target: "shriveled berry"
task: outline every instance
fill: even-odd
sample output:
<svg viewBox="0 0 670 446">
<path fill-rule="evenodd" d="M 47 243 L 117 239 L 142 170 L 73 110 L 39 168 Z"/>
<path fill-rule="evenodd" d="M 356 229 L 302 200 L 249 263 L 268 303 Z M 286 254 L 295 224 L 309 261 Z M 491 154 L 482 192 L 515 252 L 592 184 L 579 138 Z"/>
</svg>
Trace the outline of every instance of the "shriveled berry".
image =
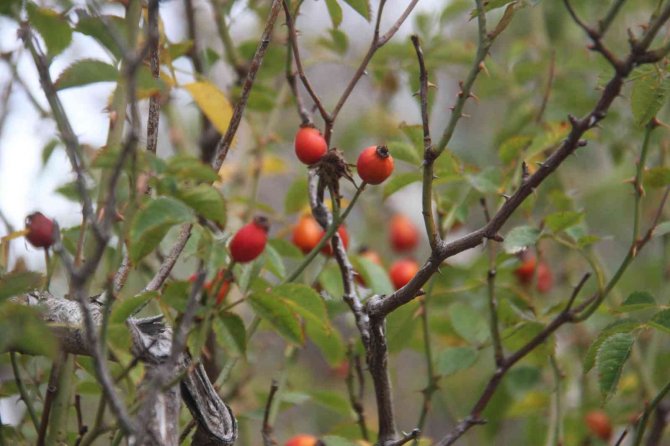
<svg viewBox="0 0 670 446">
<path fill-rule="evenodd" d="M 320 131 L 313 127 L 301 127 L 296 134 L 294 143 L 295 153 L 299 160 L 305 164 L 310 165 L 317 163 L 328 150 L 327 142 L 320 132 Z"/>
<path fill-rule="evenodd" d="M 29 232 L 25 235 L 29 243 L 35 247 L 42 248 L 49 248 L 54 242 L 53 232 L 54 228 L 54 222 L 39 212 L 36 212 L 27 216 L 25 222 L 25 228 Z"/>
<path fill-rule="evenodd" d="M 390 176 L 393 171 L 394 165 L 393 159 L 386 146 L 372 146 L 368 147 L 362 151 L 357 160 L 357 166 L 358 174 L 363 181 L 373 185 L 380 184 Z"/>
<path fill-rule="evenodd" d="M 256 217 L 253 222 L 249 223 L 238 230 L 231 240 L 229 248 L 232 259 L 239 263 L 244 263 L 252 261 L 260 255 L 263 251 L 267 242 L 267 234 L 269 230 L 269 225 L 268 220 L 264 217 Z"/>
</svg>

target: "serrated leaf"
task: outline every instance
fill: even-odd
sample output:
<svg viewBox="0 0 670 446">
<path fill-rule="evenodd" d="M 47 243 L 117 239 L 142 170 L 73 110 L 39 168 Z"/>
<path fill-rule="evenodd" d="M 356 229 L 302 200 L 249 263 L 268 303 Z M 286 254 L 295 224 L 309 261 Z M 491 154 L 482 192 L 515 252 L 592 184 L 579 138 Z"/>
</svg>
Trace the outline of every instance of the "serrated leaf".
<svg viewBox="0 0 670 446">
<path fill-rule="evenodd" d="M 369 22 L 371 18 L 370 5 L 369 0 L 343 0 L 367 21 Z"/>
<path fill-rule="evenodd" d="M 33 2 L 27 2 L 26 8 L 31 26 L 38 31 L 44 40 L 49 54 L 52 57 L 56 56 L 68 47 L 72 39 L 72 30 L 67 19 L 53 10 L 36 6 Z"/>
<path fill-rule="evenodd" d="M 629 312 L 641 310 L 656 306 L 656 302 L 654 298 L 650 293 L 642 291 L 637 291 L 630 294 L 624 301 L 619 309 L 621 311 L 625 312 Z"/>
<path fill-rule="evenodd" d="M 129 251 L 132 262 L 136 263 L 156 248 L 170 228 L 176 225 L 188 222 L 192 220 L 193 214 L 190 208 L 178 200 L 166 197 L 161 197 L 152 200 L 142 209 L 138 211 L 131 225 L 129 233 Z"/>
<path fill-rule="evenodd" d="M 597 354 L 603 342 L 614 334 L 623 333 L 628 333 L 640 327 L 641 323 L 628 319 L 624 319 L 615 322 L 604 328 L 593 343 L 589 346 L 583 362 L 584 373 L 589 372 L 595 364 Z"/>
<path fill-rule="evenodd" d="M 656 166 L 645 170 L 643 174 L 643 182 L 645 186 L 652 188 L 657 188 L 664 187 L 670 184 L 670 168 L 660 166 Z"/>
<path fill-rule="evenodd" d="M 342 10 L 337 1 L 338 0 L 326 0 L 326 4 L 328 11 L 330 17 L 334 28 L 338 28 L 342 21 Z"/>
<path fill-rule="evenodd" d="M 304 335 L 300 326 L 300 321 L 297 315 L 283 303 L 283 299 L 279 298 L 275 294 L 262 291 L 255 291 L 249 295 L 248 300 L 257 315 L 271 324 L 277 331 L 281 335 L 287 340 L 292 343 L 301 345 L 304 344 Z"/>
<path fill-rule="evenodd" d="M 207 81 L 201 81 L 183 85 L 183 86 L 190 94 L 200 109 L 207 117 L 218 131 L 223 134 L 225 133 L 232 117 L 232 107 L 229 101 L 217 86 Z"/>
<path fill-rule="evenodd" d="M 577 224 L 581 222 L 583 218 L 583 212 L 571 211 L 565 211 L 561 212 L 557 212 L 549 215 L 545 218 L 545 224 L 552 232 L 557 233 Z"/>
<path fill-rule="evenodd" d="M 436 359 L 436 370 L 443 376 L 448 376 L 470 367 L 474 364 L 478 356 L 478 352 L 476 349 L 469 347 L 456 347 L 454 348 L 449 348 L 441 352 Z"/>
<path fill-rule="evenodd" d="M 215 333 L 217 341 L 226 351 L 230 355 L 234 357 L 244 356 L 246 352 L 247 335 L 245 326 L 241 318 L 236 314 L 228 312 L 224 312 L 219 315 L 219 318 L 213 321 L 213 329 Z"/>
<path fill-rule="evenodd" d="M 190 207 L 199 215 L 207 219 L 212 220 L 225 227 L 226 222 L 226 206 L 224 198 L 220 191 L 212 186 L 207 184 L 201 184 L 196 186 L 178 190 L 176 197 L 185 203 Z"/>
<path fill-rule="evenodd" d="M 394 159 L 400 160 L 408 163 L 414 166 L 420 166 L 422 159 L 417 149 L 412 145 L 408 143 L 400 141 L 392 141 L 387 144 L 387 146 L 390 152 Z"/>
<path fill-rule="evenodd" d="M 465 341 L 474 344 L 478 344 L 483 342 L 489 338 L 489 329 L 485 318 L 480 311 L 478 311 L 466 304 L 460 302 L 456 302 L 449 307 L 448 312 L 451 324 L 455 332 Z"/>
<path fill-rule="evenodd" d="M 308 205 L 307 179 L 303 176 L 300 176 L 290 185 L 284 198 L 284 209 L 286 214 L 291 214 L 299 211 Z"/>
<path fill-rule="evenodd" d="M 665 309 L 655 314 L 649 322 L 649 325 L 653 327 L 661 330 L 667 332 L 665 333 L 670 333 L 670 309 Z"/>
<path fill-rule="evenodd" d="M 665 102 L 670 86 L 670 79 L 662 72 L 653 66 L 643 66 L 635 71 L 632 76 L 633 80 L 633 85 L 631 95 L 631 107 L 635 124 L 640 127 L 645 126 L 650 120 L 654 118 Z"/>
<path fill-rule="evenodd" d="M 14 271 L 0 276 L 0 303 L 4 300 L 13 297 L 32 291 L 41 287 L 43 276 L 37 272 L 25 271 Z"/>
<path fill-rule="evenodd" d="M 405 172 L 407 173 L 396 174 L 386 181 L 384 185 L 383 194 L 383 198 L 385 199 L 392 195 L 399 190 L 413 183 L 421 181 L 422 177 L 421 173 L 417 172 Z"/>
<path fill-rule="evenodd" d="M 118 78 L 118 71 L 114 66 L 102 61 L 91 59 L 85 59 L 77 61 L 65 68 L 56 81 L 55 86 L 57 90 L 63 90 L 68 88 L 77 87 L 99 82 L 115 82 Z"/>
<path fill-rule="evenodd" d="M 615 391 L 620 378 L 623 367 L 630 354 L 635 338 L 629 333 L 617 333 L 607 338 L 600 347 L 596 359 L 596 367 L 598 372 L 599 382 L 600 391 L 607 400 Z"/>
<path fill-rule="evenodd" d="M 279 279 L 282 280 L 286 275 L 286 269 L 284 265 L 283 260 L 281 256 L 275 249 L 271 244 L 267 244 L 264 250 L 263 255 L 265 260 L 264 264 L 267 269 Z"/>
<path fill-rule="evenodd" d="M 151 291 L 138 294 L 138 295 L 126 298 L 115 304 L 109 319 L 110 323 L 124 323 L 131 315 L 144 306 L 151 300 L 159 296 L 158 292 Z"/>
<path fill-rule="evenodd" d="M 506 235 L 503 244 L 504 251 L 510 254 L 514 254 L 522 251 L 528 247 L 532 246 L 536 243 L 540 236 L 541 232 L 539 229 L 525 225 L 514 228 Z"/>
</svg>

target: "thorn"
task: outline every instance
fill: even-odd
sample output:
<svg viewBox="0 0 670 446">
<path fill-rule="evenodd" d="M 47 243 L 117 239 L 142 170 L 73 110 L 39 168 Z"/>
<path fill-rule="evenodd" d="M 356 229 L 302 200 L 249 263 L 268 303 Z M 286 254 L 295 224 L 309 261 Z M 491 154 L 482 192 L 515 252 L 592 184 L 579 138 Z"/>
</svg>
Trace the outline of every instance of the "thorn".
<svg viewBox="0 0 670 446">
<path fill-rule="evenodd" d="M 438 85 L 433 83 L 429 81 L 427 83 L 427 87 L 429 88 L 433 88 L 437 89 L 438 87 Z"/>
<path fill-rule="evenodd" d="M 475 94 L 471 92 L 469 95 L 469 97 L 473 99 L 477 102 L 479 102 L 479 98 Z"/>
<path fill-rule="evenodd" d="M 589 142 L 583 139 L 580 139 L 577 143 L 577 147 L 585 147 L 588 143 Z"/>
<path fill-rule="evenodd" d="M 466 118 L 470 118 L 471 116 L 471 115 L 463 113 L 461 113 L 461 117 Z"/>
<path fill-rule="evenodd" d="M 432 179 L 435 180 L 439 178 L 438 176 L 434 174 L 433 176 L 432 174 Z"/>
<path fill-rule="evenodd" d="M 451 106 L 450 108 L 449 106 L 449 110 L 453 112 L 455 110 L 455 106 Z"/>
<path fill-rule="evenodd" d="M 511 198 L 510 195 L 506 194 L 501 194 L 501 195 L 506 201 L 510 199 Z"/>
<path fill-rule="evenodd" d="M 496 233 L 496 234 L 487 238 L 491 238 L 490 239 L 500 243 L 504 241 L 504 239 L 501 235 Z"/>
</svg>

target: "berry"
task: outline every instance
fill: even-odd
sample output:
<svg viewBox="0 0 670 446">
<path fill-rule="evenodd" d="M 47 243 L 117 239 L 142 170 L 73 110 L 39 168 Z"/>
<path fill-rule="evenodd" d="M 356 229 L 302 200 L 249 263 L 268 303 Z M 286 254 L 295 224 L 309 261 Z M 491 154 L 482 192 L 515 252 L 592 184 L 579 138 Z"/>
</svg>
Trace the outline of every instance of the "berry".
<svg viewBox="0 0 670 446">
<path fill-rule="evenodd" d="M 227 272 L 224 268 L 217 273 L 216 278 L 211 281 L 207 282 L 204 287 L 208 293 L 213 290 L 218 291 L 216 295 L 216 305 L 220 305 L 223 301 L 227 295 L 230 288 L 231 282 L 230 278 L 233 276 L 228 277 Z"/>
<path fill-rule="evenodd" d="M 597 437 L 607 442 L 611 438 L 612 432 L 612 425 L 609 417 L 603 410 L 592 410 L 586 414 L 584 420 L 589 430 Z"/>
<path fill-rule="evenodd" d="M 538 291 L 544 293 L 550 291 L 553 285 L 553 275 L 548 265 L 542 261 L 538 264 L 536 257 L 531 253 L 525 251 L 521 256 L 522 264 L 514 270 L 514 273 L 521 284 L 528 285 L 532 283 L 537 268 L 537 282 L 536 287 Z"/>
<path fill-rule="evenodd" d="M 312 165 L 318 162 L 321 158 L 327 152 L 328 148 L 326 141 L 320 132 L 320 131 L 312 127 L 301 127 L 296 134 L 294 144 L 296 154 L 300 161 L 308 165 Z"/>
<path fill-rule="evenodd" d="M 397 252 L 405 252 L 413 250 L 418 245 L 419 239 L 419 231 L 409 218 L 402 214 L 397 214 L 392 217 L 390 224 L 390 232 L 389 236 L 392 249 Z"/>
<path fill-rule="evenodd" d="M 349 240 L 348 234 L 345 227 L 341 224 L 337 231 L 342 241 L 345 250 L 348 248 Z M 321 252 L 328 256 L 333 256 L 333 250 L 330 239 L 322 249 Z"/>
<path fill-rule="evenodd" d="M 319 242 L 323 235 L 324 231 L 315 219 L 310 215 L 302 215 L 293 229 L 292 238 L 292 242 L 305 254 L 309 253 Z"/>
<path fill-rule="evenodd" d="M 25 220 L 25 229 L 29 232 L 25 235 L 28 242 L 35 247 L 42 248 L 49 248 L 54 242 L 53 234 L 54 226 L 54 222 L 39 212 L 35 212 L 35 213 L 28 215 Z"/>
<path fill-rule="evenodd" d="M 258 257 L 263 251 L 267 242 L 267 234 L 269 230 L 269 225 L 268 220 L 264 217 L 256 217 L 253 222 L 249 223 L 238 230 L 231 240 L 229 248 L 232 259 L 237 262 L 242 263 L 246 263 L 251 261 Z"/>
<path fill-rule="evenodd" d="M 284 446 L 318 446 L 322 444 L 317 438 L 311 435 L 304 434 L 300 434 L 293 437 L 286 442 Z"/>
<path fill-rule="evenodd" d="M 420 268 L 418 263 L 412 259 L 402 259 L 393 263 L 389 271 L 390 278 L 396 290 L 404 286 L 416 275 Z"/>
<path fill-rule="evenodd" d="M 370 146 L 362 151 L 357 161 L 357 167 L 358 173 L 361 179 L 366 182 L 373 185 L 380 184 L 390 176 L 394 167 L 394 161 L 386 146 Z"/>
</svg>

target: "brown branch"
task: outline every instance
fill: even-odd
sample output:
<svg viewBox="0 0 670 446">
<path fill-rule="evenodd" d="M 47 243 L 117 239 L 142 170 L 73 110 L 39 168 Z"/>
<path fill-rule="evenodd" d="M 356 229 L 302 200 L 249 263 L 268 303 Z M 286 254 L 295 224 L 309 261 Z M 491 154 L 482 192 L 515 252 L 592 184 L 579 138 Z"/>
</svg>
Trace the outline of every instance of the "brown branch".
<svg viewBox="0 0 670 446">
<path fill-rule="evenodd" d="M 360 358 L 358 355 L 353 352 L 353 343 L 351 341 L 348 347 L 348 368 L 347 375 L 345 379 L 351 405 L 356 415 L 356 420 L 361 432 L 362 438 L 369 442 L 369 436 L 365 417 L 364 406 L 362 402 L 364 391 L 364 378 Z M 358 395 L 355 390 L 354 381 L 355 375 L 358 379 Z"/>
<path fill-rule="evenodd" d="M 159 47 L 159 32 L 158 28 L 159 14 L 158 0 L 149 0 L 148 7 L 148 43 L 150 50 L 150 65 L 152 74 L 155 79 L 158 79 L 160 74 Z M 151 96 L 149 104 L 149 109 L 147 123 L 147 151 L 156 154 L 160 115 L 160 92 Z"/>
<path fill-rule="evenodd" d="M 268 395 L 264 412 L 264 416 L 263 420 L 262 431 L 263 442 L 264 446 L 271 446 L 278 445 L 276 441 L 273 437 L 273 428 L 270 423 L 270 414 L 273 400 L 279 388 L 279 385 L 277 381 L 273 379 L 272 381 L 270 390 Z"/>
</svg>

